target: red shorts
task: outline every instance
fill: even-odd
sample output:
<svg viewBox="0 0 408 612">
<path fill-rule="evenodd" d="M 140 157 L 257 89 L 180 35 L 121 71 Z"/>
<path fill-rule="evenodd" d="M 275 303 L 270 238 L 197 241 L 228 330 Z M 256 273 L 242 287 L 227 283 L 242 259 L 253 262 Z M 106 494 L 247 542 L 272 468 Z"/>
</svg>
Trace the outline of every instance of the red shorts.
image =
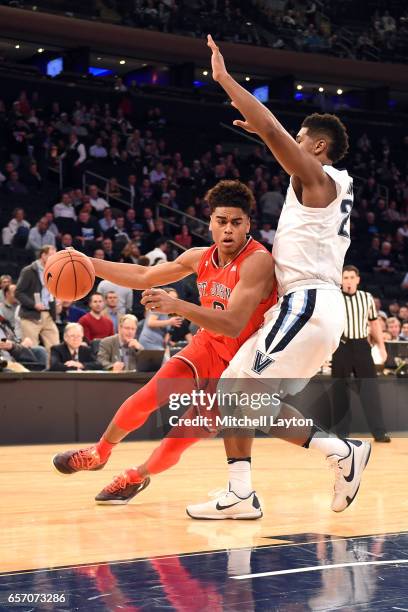
<svg viewBox="0 0 408 612">
<path fill-rule="evenodd" d="M 209 379 L 218 379 L 230 363 L 221 358 L 211 338 L 203 331 L 199 331 L 192 339 L 191 343 L 174 356 L 172 360 L 180 359 L 187 363 L 193 371 L 197 386 L 201 387 Z"/>
</svg>

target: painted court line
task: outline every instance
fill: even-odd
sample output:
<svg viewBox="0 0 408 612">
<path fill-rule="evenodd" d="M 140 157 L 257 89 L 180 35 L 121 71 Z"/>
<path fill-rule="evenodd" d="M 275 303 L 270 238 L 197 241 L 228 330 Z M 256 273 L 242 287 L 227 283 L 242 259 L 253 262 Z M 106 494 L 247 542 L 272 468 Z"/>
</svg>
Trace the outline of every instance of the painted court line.
<svg viewBox="0 0 408 612">
<path fill-rule="evenodd" d="M 408 559 L 396 559 L 394 560 L 373 561 L 363 562 L 354 562 L 338 564 L 332 564 L 299 568 L 259 573 L 255 574 L 249 574 L 238 576 L 231 576 L 232 579 L 239 580 L 254 578 L 300 573 L 316 571 L 320 571 L 328 569 L 332 569 L 359 566 L 397 564 L 404 564 L 408 563 Z"/>
</svg>

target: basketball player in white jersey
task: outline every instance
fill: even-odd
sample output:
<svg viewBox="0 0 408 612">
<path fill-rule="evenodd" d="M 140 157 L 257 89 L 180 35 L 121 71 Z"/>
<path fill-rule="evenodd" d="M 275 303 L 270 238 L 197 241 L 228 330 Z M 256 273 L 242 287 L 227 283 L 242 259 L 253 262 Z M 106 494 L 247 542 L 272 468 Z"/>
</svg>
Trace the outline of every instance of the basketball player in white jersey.
<svg viewBox="0 0 408 612">
<path fill-rule="evenodd" d="M 346 154 L 348 147 L 347 129 L 336 116 L 313 114 L 305 119 L 295 141 L 272 113 L 234 80 L 228 73 L 218 48 L 210 35 L 207 43 L 212 51 L 213 80 L 218 81 L 244 119 L 234 121 L 234 125 L 259 135 L 291 178 L 274 241 L 273 252 L 279 297 L 278 304 L 265 314 L 265 324 L 238 351 L 221 377 L 228 380 L 228 392 L 254 388 L 254 380 L 258 382 L 258 390 L 280 391 L 283 379 L 301 379 L 300 388 L 318 372 L 323 362 L 329 359 L 338 346 L 345 324 L 344 300 L 340 291 L 344 258 L 350 243 L 350 214 L 353 203 L 353 181 L 346 171 L 337 170 L 331 166 Z M 306 448 L 314 448 L 322 452 L 335 472 L 335 483 L 332 510 L 340 512 L 347 508 L 357 494 L 362 474 L 370 455 L 370 443 L 357 440 L 342 440 L 313 426 L 306 431 L 291 431 L 279 436 Z M 242 501 L 230 490 L 214 501 L 187 507 L 187 513 L 194 518 L 233 518 Z M 291 407 L 283 403 L 277 416 L 300 415 Z"/>
</svg>

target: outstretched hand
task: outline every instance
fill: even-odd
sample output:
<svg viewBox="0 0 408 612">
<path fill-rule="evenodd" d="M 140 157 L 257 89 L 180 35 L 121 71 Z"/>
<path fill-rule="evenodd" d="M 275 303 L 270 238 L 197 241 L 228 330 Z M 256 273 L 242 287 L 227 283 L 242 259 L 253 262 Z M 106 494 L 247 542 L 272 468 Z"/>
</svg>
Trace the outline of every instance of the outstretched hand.
<svg viewBox="0 0 408 612">
<path fill-rule="evenodd" d="M 225 65 L 224 59 L 218 47 L 210 34 L 207 37 L 207 46 L 211 49 L 212 53 L 211 61 L 212 67 L 212 76 L 215 81 L 221 81 L 223 77 L 228 75 Z M 256 133 L 256 131 L 247 120 L 235 120 L 233 123 L 234 126 L 241 128 L 251 133 Z M 232 106 L 236 108 L 236 104 L 232 101 L 231 102 Z"/>
<path fill-rule="evenodd" d="M 211 49 L 212 53 L 211 61 L 212 69 L 212 76 L 215 81 L 219 81 L 222 77 L 227 75 L 227 71 L 225 65 L 224 59 L 218 47 L 210 34 L 207 37 L 207 46 Z"/>
</svg>

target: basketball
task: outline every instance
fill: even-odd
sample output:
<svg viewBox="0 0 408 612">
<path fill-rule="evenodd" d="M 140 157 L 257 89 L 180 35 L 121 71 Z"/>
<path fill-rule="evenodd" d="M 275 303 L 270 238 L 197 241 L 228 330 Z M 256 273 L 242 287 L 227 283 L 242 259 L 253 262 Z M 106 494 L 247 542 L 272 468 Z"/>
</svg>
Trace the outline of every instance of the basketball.
<svg viewBox="0 0 408 612">
<path fill-rule="evenodd" d="M 76 251 L 63 250 L 48 258 L 44 272 L 44 281 L 49 292 L 58 299 L 66 301 L 74 301 L 80 299 L 89 293 L 93 286 L 95 279 L 95 272 L 92 264 L 88 257 Z"/>
</svg>

